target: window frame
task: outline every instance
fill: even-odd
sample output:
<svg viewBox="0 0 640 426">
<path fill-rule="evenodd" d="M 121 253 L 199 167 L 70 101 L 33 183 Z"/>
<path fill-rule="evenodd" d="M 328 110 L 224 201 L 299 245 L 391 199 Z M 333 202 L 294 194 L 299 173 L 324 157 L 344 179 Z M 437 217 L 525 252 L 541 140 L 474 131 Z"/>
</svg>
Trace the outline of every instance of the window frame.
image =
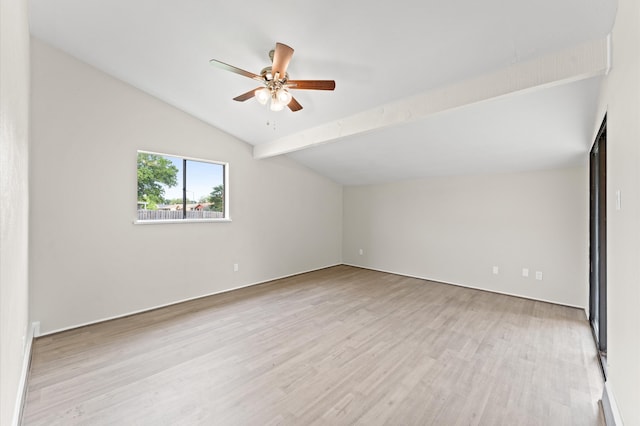
<svg viewBox="0 0 640 426">
<path fill-rule="evenodd" d="M 607 305 L 607 157 L 607 115 L 606 112 L 589 155 L 590 161 L 589 165 L 590 183 L 590 206 L 589 259 L 590 263 L 589 286 L 589 322 L 599 355 L 600 364 L 605 380 L 607 376 Z"/>
<path fill-rule="evenodd" d="M 137 210 L 138 203 L 136 190 L 136 215 L 133 223 L 137 225 L 162 224 L 191 223 L 208 223 L 231 222 L 230 212 L 229 191 L 229 163 L 220 161 L 199 158 L 181 155 L 138 149 L 136 152 L 136 160 L 139 153 L 157 155 L 167 157 L 173 157 L 185 161 L 193 161 L 218 165 L 223 166 L 223 186 L 224 190 L 223 201 L 223 218 L 209 218 L 195 219 L 191 218 L 151 220 L 142 220 L 138 219 Z M 136 161 L 136 188 L 137 186 L 137 159 Z M 187 185 L 183 179 L 183 188 Z M 181 171 L 184 175 L 185 170 Z"/>
</svg>

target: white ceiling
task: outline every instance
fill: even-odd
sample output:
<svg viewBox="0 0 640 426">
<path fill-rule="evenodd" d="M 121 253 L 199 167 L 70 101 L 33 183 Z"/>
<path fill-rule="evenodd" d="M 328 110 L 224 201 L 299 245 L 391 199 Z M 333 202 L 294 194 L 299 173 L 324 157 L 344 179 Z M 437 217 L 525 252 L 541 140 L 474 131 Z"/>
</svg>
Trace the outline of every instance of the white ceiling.
<svg viewBox="0 0 640 426">
<path fill-rule="evenodd" d="M 392 102 L 434 90 L 606 36 L 612 27 L 616 6 L 616 0 L 399 0 L 388 2 L 329 0 L 322 2 L 287 0 L 230 2 L 194 0 L 30 0 L 31 34 L 253 145 L 261 145 Z M 359 184 L 433 175 L 531 169 L 569 164 L 587 151 L 593 125 L 599 78 L 483 102 L 433 115 L 419 121 L 360 134 L 288 155 L 340 183 Z M 296 49 L 288 71 L 292 79 L 336 79 L 336 92 L 297 91 L 293 94 L 305 108 L 299 112 L 271 112 L 253 100 L 238 104 L 232 98 L 257 86 L 253 80 L 209 66 L 211 57 L 256 73 L 269 63 L 267 53 L 278 40 Z"/>
<path fill-rule="evenodd" d="M 433 115 L 423 120 L 397 127 L 390 127 L 377 131 L 360 134 L 342 139 L 338 142 L 325 144 L 288 154 L 292 158 L 323 174 L 347 185 L 368 184 L 423 177 L 464 174 L 500 173 L 576 165 L 584 160 L 590 144 L 593 122 L 584 118 L 594 117 L 601 77 L 594 78 L 526 94 L 496 99 Z"/>
</svg>

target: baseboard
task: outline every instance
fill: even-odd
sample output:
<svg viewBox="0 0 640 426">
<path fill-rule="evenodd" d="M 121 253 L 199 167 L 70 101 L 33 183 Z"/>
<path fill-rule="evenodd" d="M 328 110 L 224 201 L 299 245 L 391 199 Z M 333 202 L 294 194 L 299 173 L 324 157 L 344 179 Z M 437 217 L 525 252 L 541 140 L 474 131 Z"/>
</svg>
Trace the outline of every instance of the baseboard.
<svg viewBox="0 0 640 426">
<path fill-rule="evenodd" d="M 603 412 L 605 419 L 605 424 L 608 426 L 623 426 L 622 420 L 610 386 L 608 382 L 605 382 L 601 401 L 602 405 Z"/>
<path fill-rule="evenodd" d="M 340 262 L 333 264 L 268 279 L 239 286 L 215 292 L 183 299 L 134 311 L 113 316 L 48 331 L 44 333 L 40 334 L 38 330 L 34 337 L 46 336 L 63 332 L 108 321 L 126 317 L 186 302 L 229 292 L 286 278 L 333 267 L 343 265 L 398 275 L 450 285 L 478 290 L 515 297 L 548 303 L 580 309 L 584 311 L 585 307 L 561 303 L 553 301 L 510 293 L 491 290 L 485 288 L 438 280 L 427 277 L 408 274 L 394 271 L 375 268 L 354 264 Z"/>
<path fill-rule="evenodd" d="M 35 337 L 39 332 L 39 322 L 33 322 L 29 328 L 25 340 L 25 347 L 22 367 L 19 384 L 17 392 L 17 397 L 13 417 L 12 426 L 17 426 L 21 424 L 22 413 L 25 401 L 27 386 L 27 380 L 31 361 L 32 351 L 32 345 Z"/>
<path fill-rule="evenodd" d="M 343 263 L 338 263 L 298 272 L 247 284 L 215 292 L 183 299 L 130 312 L 103 318 L 79 324 L 52 330 L 41 334 L 36 334 L 35 337 L 51 335 L 75 329 L 100 323 L 126 317 L 167 307 L 186 302 L 225 293 L 274 281 L 299 275 L 340 265 Z"/>
<path fill-rule="evenodd" d="M 434 279 L 427 277 L 408 274 L 394 271 L 375 268 L 354 264 L 344 263 L 344 265 L 365 269 L 397 275 L 429 281 L 449 285 L 484 291 L 491 293 L 499 294 L 514 297 L 547 303 L 562 306 L 579 309 L 585 312 L 585 307 L 548 300 L 534 297 L 511 293 L 488 289 L 486 288 L 450 282 Z"/>
</svg>

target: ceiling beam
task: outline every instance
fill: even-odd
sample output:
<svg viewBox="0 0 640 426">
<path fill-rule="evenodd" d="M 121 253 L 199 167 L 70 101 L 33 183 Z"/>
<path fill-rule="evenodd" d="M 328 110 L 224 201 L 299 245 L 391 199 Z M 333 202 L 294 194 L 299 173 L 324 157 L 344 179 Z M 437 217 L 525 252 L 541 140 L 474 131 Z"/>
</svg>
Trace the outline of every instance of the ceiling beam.
<svg viewBox="0 0 640 426">
<path fill-rule="evenodd" d="M 610 67 L 610 39 L 607 37 L 529 61 L 515 64 L 495 72 L 414 96 L 355 114 L 348 117 L 265 143 L 254 146 L 253 151 L 254 158 L 259 159 L 280 155 L 318 145 L 335 141 L 345 137 L 390 126 L 399 125 L 423 119 L 436 113 L 495 98 L 549 87 L 607 74 Z"/>
</svg>

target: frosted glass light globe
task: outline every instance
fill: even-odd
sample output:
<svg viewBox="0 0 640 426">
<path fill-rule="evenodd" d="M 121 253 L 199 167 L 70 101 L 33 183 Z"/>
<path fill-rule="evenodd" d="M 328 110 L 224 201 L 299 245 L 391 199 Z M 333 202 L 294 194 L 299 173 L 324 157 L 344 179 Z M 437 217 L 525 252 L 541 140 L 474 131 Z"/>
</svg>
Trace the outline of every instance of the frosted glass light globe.
<svg viewBox="0 0 640 426">
<path fill-rule="evenodd" d="M 282 88 L 278 90 L 276 95 L 279 102 L 283 104 L 283 105 L 287 105 L 291 102 L 292 96 L 286 89 Z"/>
<path fill-rule="evenodd" d="M 265 87 L 265 88 L 258 89 L 254 92 L 255 94 L 256 99 L 260 104 L 265 105 L 270 98 L 271 96 L 269 89 Z"/>
<path fill-rule="evenodd" d="M 286 105 L 279 101 L 277 97 L 275 96 L 274 96 L 271 101 L 270 107 L 271 111 L 279 111 L 283 110 Z"/>
</svg>

